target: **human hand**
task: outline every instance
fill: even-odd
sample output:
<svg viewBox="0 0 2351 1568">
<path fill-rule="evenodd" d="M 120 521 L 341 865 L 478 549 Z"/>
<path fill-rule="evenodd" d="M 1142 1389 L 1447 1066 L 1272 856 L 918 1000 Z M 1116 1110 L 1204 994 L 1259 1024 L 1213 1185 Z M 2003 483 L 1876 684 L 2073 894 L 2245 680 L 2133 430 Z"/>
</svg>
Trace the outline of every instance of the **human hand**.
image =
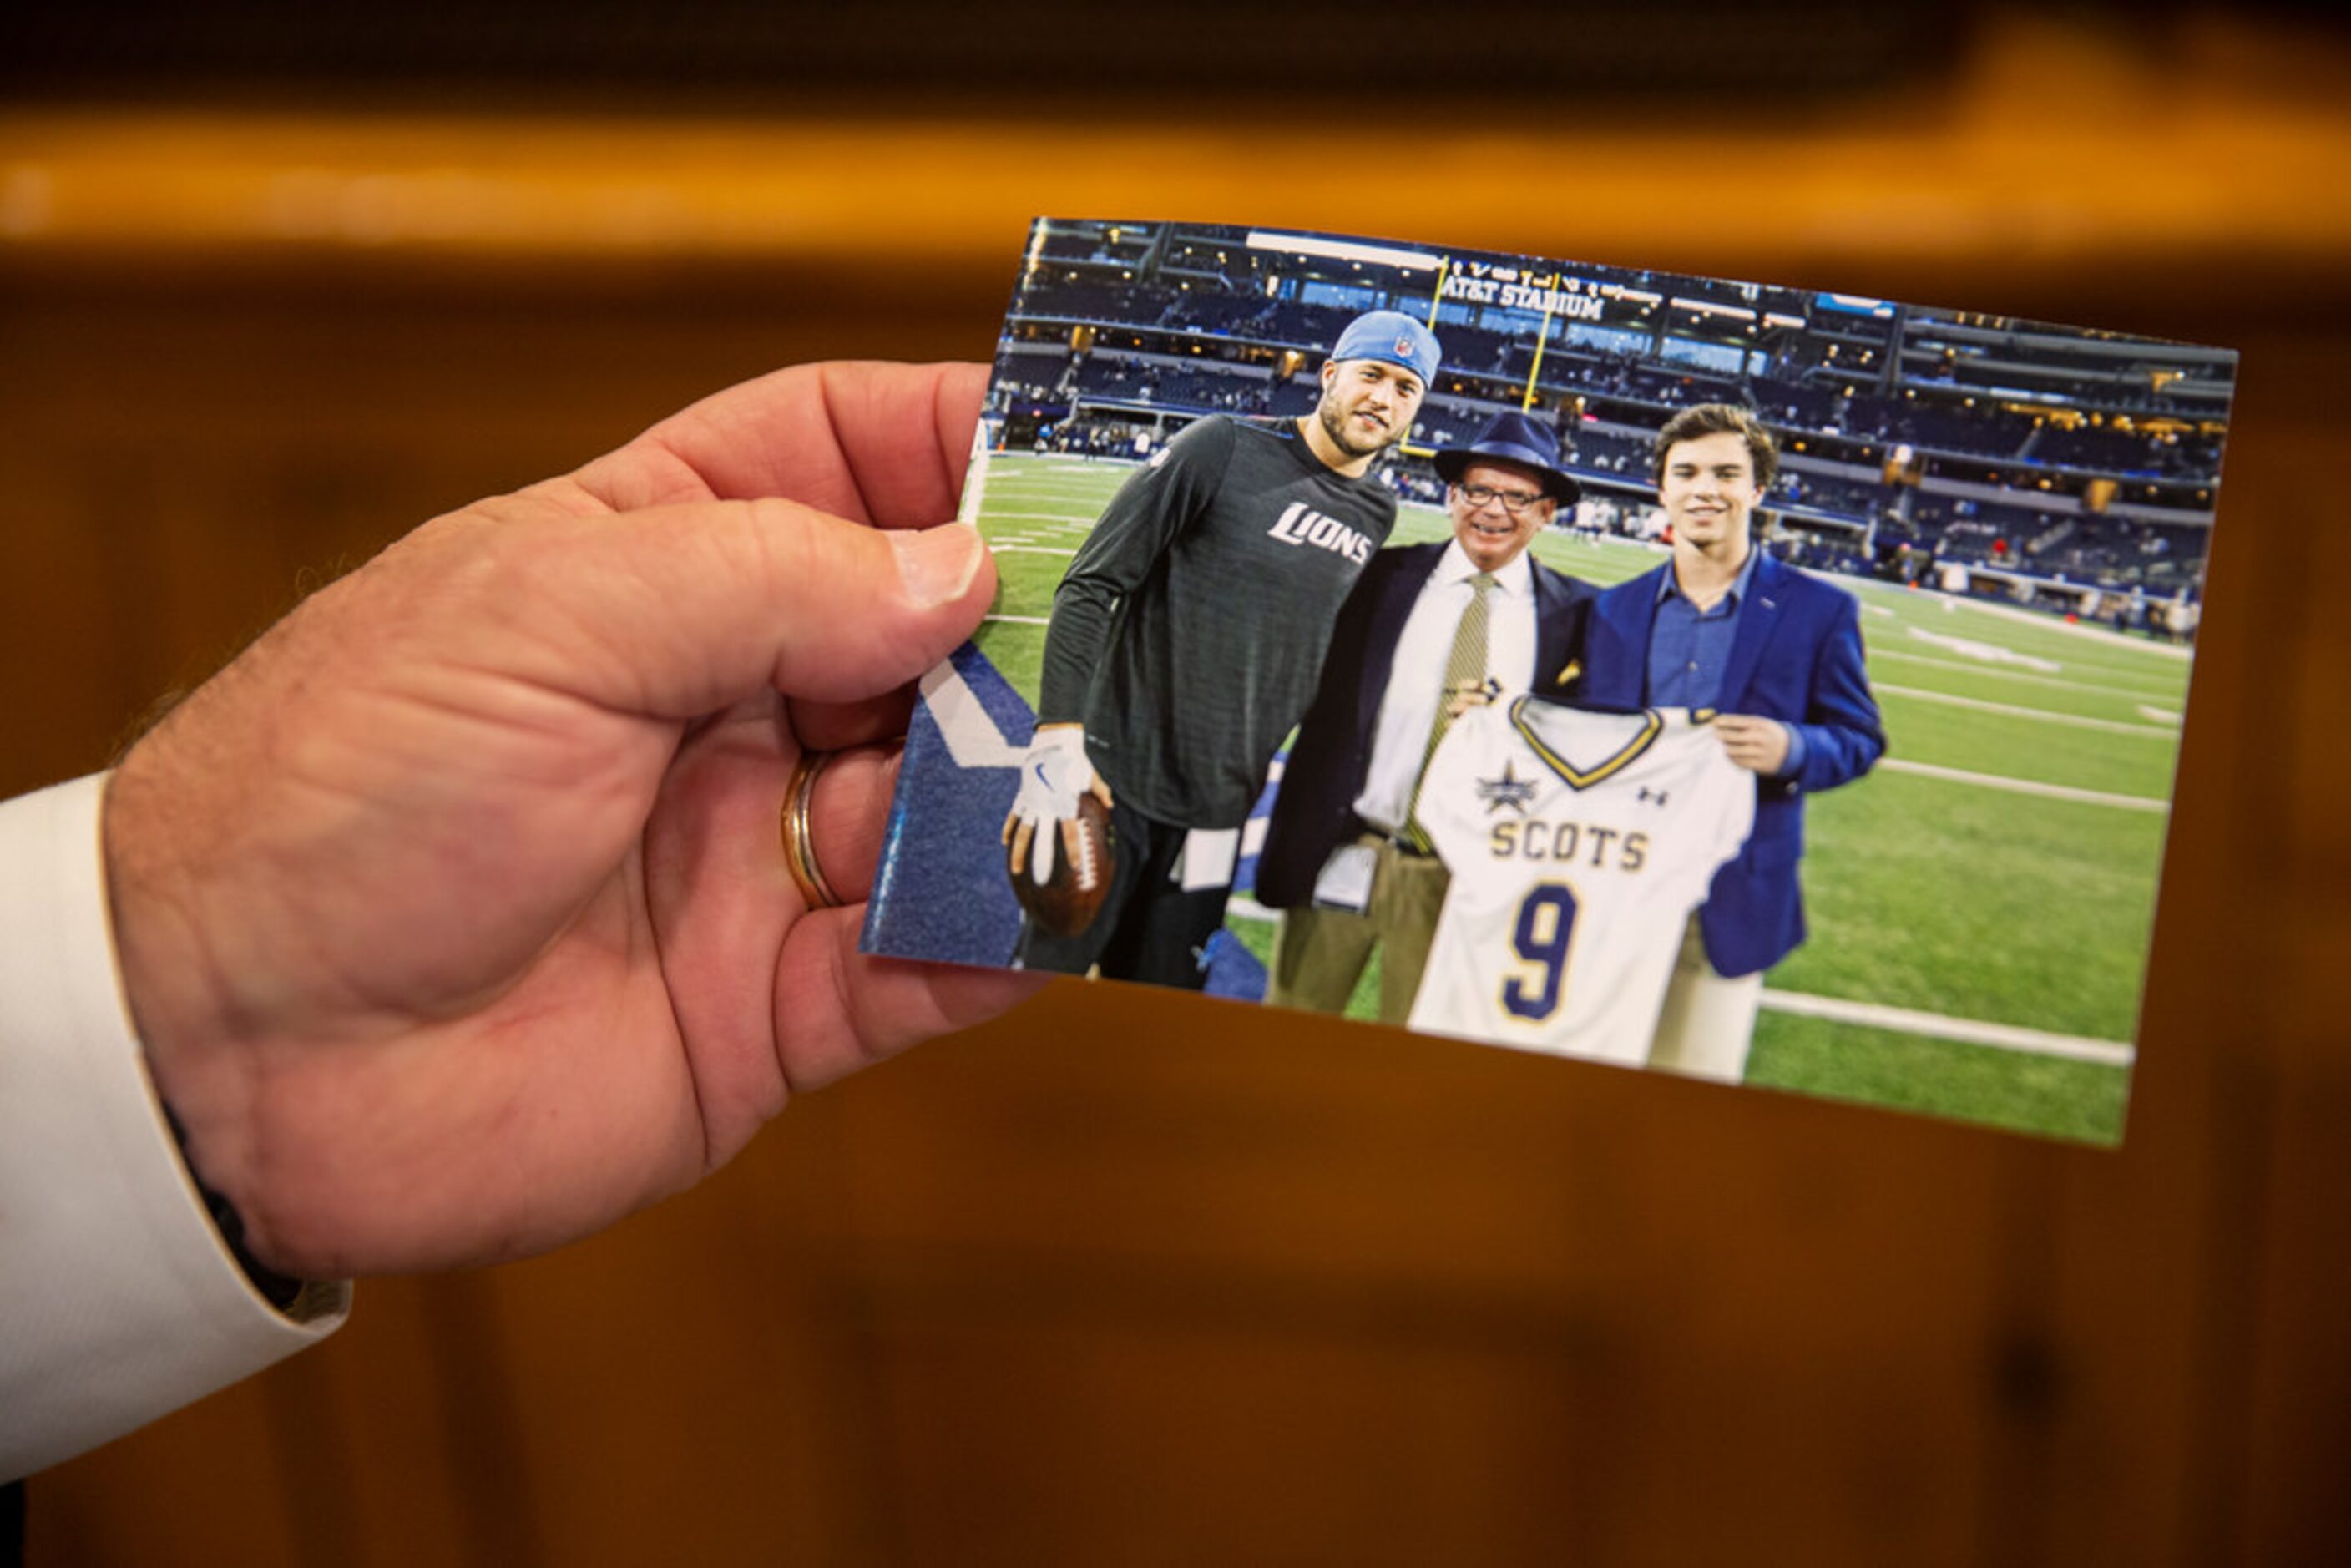
<svg viewBox="0 0 2351 1568">
<path fill-rule="evenodd" d="M 310 1278 L 493 1261 L 553 1247 L 690 1184 L 730 1157 L 794 1092 L 1011 1005 L 1034 979 L 858 956 L 862 904 L 812 912 L 794 889 L 778 844 L 778 809 L 803 747 L 841 752 L 817 781 L 810 832 L 831 884 L 853 900 L 868 887 L 893 785 L 910 682 L 974 629 L 993 595 L 994 570 L 970 528 L 925 526 L 953 515 L 987 371 L 977 366 L 837 365 L 790 369 L 709 398 L 576 473 L 434 519 L 304 603 L 132 748 L 108 786 L 103 836 L 123 986 L 160 1092 L 183 1125 L 192 1165 L 241 1212 L 248 1249 L 272 1268 Z"/>
<path fill-rule="evenodd" d="M 1091 793 L 1107 810 L 1113 804 L 1111 789 L 1093 768 L 1086 748 L 1083 726 L 1065 723 L 1038 727 L 1019 770 L 1019 784 L 1001 831 L 1001 841 L 1008 849 L 1008 871 L 1015 879 L 1026 875 L 1040 888 L 1051 880 L 1056 852 L 1072 861 L 1079 859 L 1080 799 Z"/>
<path fill-rule="evenodd" d="M 1448 722 L 1457 721 L 1471 709 L 1490 706 L 1500 697 L 1503 688 L 1499 679 L 1490 676 L 1479 681 L 1465 682 L 1458 685 L 1446 688 L 1445 713 Z"/>
<path fill-rule="evenodd" d="M 1789 731 L 1782 722 L 1759 716 L 1719 714 L 1711 721 L 1711 727 L 1722 741 L 1729 761 L 1765 777 L 1775 777 L 1785 764 L 1790 749 Z"/>
</svg>

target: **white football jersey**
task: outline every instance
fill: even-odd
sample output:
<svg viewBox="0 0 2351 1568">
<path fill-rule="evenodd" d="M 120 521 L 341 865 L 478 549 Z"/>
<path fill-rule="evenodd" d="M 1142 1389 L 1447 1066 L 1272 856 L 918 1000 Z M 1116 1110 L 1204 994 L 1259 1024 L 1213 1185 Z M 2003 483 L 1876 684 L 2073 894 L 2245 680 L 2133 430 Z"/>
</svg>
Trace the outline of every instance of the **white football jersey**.
<svg viewBox="0 0 2351 1568">
<path fill-rule="evenodd" d="M 1751 827 L 1756 792 L 1753 776 L 1729 761 L 1718 737 L 1681 709 L 1601 713 L 1527 695 L 1508 703 L 1471 710 L 1451 727 L 1427 768 L 1417 815 L 1451 876 L 1410 1028 L 1533 1050 L 1632 1064 L 1645 1062 L 1689 912 L 1705 900 L 1716 870 L 1738 852 Z"/>
</svg>

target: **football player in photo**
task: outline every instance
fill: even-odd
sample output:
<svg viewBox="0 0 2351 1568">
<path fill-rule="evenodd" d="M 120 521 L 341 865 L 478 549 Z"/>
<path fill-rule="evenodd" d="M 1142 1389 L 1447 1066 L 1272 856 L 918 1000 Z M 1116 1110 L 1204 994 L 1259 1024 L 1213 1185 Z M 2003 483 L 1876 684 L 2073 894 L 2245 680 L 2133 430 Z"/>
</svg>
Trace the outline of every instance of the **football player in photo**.
<svg viewBox="0 0 2351 1568">
<path fill-rule="evenodd" d="M 1201 988 L 1206 944 L 1221 925 L 1244 825 L 1275 752 L 1311 700 L 1336 612 L 1395 522 L 1396 500 L 1369 472 L 1378 455 L 1409 433 L 1440 361 L 1439 343 L 1425 325 L 1404 313 L 1377 309 L 1351 321 L 1321 369 L 1319 406 L 1310 414 L 1271 424 L 1211 414 L 1188 425 L 1124 483 L 1079 550 L 1056 591 L 1046 643 L 1035 733 L 1004 830 L 1008 872 L 1026 911 L 1014 962 L 1024 967 Z"/>
</svg>

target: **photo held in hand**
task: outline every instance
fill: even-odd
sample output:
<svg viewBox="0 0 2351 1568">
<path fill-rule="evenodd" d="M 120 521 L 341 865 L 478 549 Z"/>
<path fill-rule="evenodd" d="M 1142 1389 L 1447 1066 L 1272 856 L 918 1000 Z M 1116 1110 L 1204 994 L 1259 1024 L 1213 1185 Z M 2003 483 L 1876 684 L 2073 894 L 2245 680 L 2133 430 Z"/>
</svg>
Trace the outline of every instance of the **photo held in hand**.
<svg viewBox="0 0 2351 1568">
<path fill-rule="evenodd" d="M 2118 1142 L 2236 361 L 2233 352 L 1841 293 L 1321 234 L 1162 222 L 1039 220 L 1019 264 L 961 509 L 995 550 L 1000 589 L 982 631 L 925 679 L 862 942 L 868 952 L 1152 984 L 1538 1052 L 1894 1106 L 2098 1144 Z"/>
</svg>

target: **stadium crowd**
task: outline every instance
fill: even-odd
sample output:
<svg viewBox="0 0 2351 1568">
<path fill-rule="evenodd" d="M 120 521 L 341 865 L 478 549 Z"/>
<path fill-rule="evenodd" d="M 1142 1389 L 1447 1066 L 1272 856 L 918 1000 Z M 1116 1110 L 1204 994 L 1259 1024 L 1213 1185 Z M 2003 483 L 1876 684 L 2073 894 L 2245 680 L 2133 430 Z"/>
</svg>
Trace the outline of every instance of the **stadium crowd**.
<svg viewBox="0 0 2351 1568">
<path fill-rule="evenodd" d="M 1571 470 L 1586 481 L 1584 504 L 1559 525 L 1588 532 L 1654 538 L 1659 524 L 1648 497 L 1649 437 L 1675 410 L 1700 401 L 1748 405 L 1782 431 L 1792 452 L 1766 502 L 1778 517 L 1773 552 L 1811 569 L 1926 582 L 1943 561 L 1969 568 L 2032 603 L 2093 604 L 2078 590 L 2193 599 L 2199 582 L 2220 437 L 2176 399 L 2117 389 L 2111 402 L 2086 413 L 1984 395 L 1928 371 L 1906 386 L 1882 370 L 1893 357 L 1828 336 L 1754 354 L 1737 375 L 1687 350 L 1677 362 L 1559 336 L 1537 357 L 1525 334 L 1443 319 L 1444 364 L 1400 457 L 1384 465 L 1383 478 L 1402 498 L 1438 507 L 1445 492 L 1427 458 L 1468 441 L 1498 409 L 1520 404 L 1531 382 L 1541 407 L 1553 408 Z M 1046 254 L 1064 267 L 1028 287 L 1007 339 L 992 409 L 1024 449 L 1137 460 L 1200 414 L 1292 418 L 1315 405 L 1314 350 L 1344 326 L 1355 304 L 1303 298 L 1196 245 L 1142 279 L 1152 235 L 1057 236 Z M 2135 505 L 2106 510 L 2126 484 Z M 2074 591 L 2034 596 L 2035 581 Z"/>
</svg>

